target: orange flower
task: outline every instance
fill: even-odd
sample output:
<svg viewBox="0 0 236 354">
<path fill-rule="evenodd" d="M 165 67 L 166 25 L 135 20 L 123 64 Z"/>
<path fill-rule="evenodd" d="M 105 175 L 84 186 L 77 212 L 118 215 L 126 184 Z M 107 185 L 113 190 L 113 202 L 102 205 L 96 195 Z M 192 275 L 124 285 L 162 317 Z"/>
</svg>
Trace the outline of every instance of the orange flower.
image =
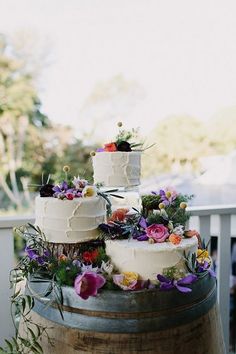
<svg viewBox="0 0 236 354">
<path fill-rule="evenodd" d="M 67 257 L 63 254 L 61 254 L 58 258 L 59 261 L 66 261 L 67 259 Z"/>
<path fill-rule="evenodd" d="M 113 152 L 117 151 L 117 148 L 116 143 L 112 142 L 110 143 L 108 143 L 104 145 L 104 151 L 109 152 Z"/>
<path fill-rule="evenodd" d="M 180 235 L 174 234 L 173 233 L 169 236 L 169 240 L 172 244 L 177 245 L 181 242 L 182 238 Z"/>
<path fill-rule="evenodd" d="M 113 212 L 109 220 L 110 221 L 120 221 L 120 222 L 124 221 L 125 218 L 127 213 L 128 213 L 129 209 L 125 208 L 119 208 Z"/>
</svg>

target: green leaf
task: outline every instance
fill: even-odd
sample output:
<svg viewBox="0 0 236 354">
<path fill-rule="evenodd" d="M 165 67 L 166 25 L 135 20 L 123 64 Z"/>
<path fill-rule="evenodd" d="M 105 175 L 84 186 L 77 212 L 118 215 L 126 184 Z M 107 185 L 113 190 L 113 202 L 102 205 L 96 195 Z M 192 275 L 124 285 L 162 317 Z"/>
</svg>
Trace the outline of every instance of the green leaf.
<svg viewBox="0 0 236 354">
<path fill-rule="evenodd" d="M 34 229 L 38 234 L 38 230 L 39 231 L 37 227 L 30 223 L 27 224 L 31 227 L 30 228 Z"/>
<path fill-rule="evenodd" d="M 6 342 L 7 346 L 10 350 L 12 353 L 13 349 L 13 346 L 11 342 L 6 339 L 4 341 Z"/>
<path fill-rule="evenodd" d="M 26 306 L 26 302 L 25 298 L 22 298 L 21 307 L 22 305 L 22 313 L 26 312 L 25 311 Z"/>
<path fill-rule="evenodd" d="M 36 339 L 36 338 L 35 334 L 32 329 L 28 327 L 27 329 L 29 332 L 34 342 Z"/>
<path fill-rule="evenodd" d="M 34 345 L 34 347 L 38 349 L 39 353 L 43 353 L 43 349 L 39 343 L 37 342 L 35 342 Z"/>
</svg>

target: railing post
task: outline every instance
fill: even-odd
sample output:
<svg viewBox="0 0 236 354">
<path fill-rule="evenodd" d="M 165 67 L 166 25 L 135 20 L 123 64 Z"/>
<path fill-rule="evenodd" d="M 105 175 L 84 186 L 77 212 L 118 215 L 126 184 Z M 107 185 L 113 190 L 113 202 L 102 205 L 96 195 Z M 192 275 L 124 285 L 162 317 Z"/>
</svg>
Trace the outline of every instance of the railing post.
<svg viewBox="0 0 236 354">
<path fill-rule="evenodd" d="M 210 226 L 210 215 L 206 215 L 202 216 L 199 216 L 200 232 L 201 238 L 204 239 L 205 245 L 209 242 L 211 238 Z M 209 246 L 209 251 L 210 249 L 210 244 Z"/>
<path fill-rule="evenodd" d="M 0 242 L 1 246 L 0 267 L 0 345 L 2 346 L 4 343 L 4 338 L 8 339 L 14 335 L 14 329 L 11 317 L 10 306 L 10 301 L 9 299 L 11 295 L 9 280 L 9 275 L 10 271 L 13 267 L 14 261 L 14 254 L 13 239 L 12 230 L 8 228 L 0 228 Z"/>
<path fill-rule="evenodd" d="M 218 298 L 221 316 L 224 335 L 225 344 L 227 354 L 229 351 L 229 326 L 230 304 L 230 297 L 229 293 L 230 281 L 229 277 L 230 273 L 231 259 L 231 216 L 226 214 L 224 215 L 220 215 L 220 226 L 218 242 L 218 274 Z"/>
</svg>

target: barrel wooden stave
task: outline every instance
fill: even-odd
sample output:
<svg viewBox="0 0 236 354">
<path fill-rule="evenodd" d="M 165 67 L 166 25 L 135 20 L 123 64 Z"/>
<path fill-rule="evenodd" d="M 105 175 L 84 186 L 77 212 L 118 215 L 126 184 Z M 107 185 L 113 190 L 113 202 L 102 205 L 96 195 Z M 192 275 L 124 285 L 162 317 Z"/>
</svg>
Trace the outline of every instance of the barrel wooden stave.
<svg viewBox="0 0 236 354">
<path fill-rule="evenodd" d="M 196 283 L 191 285 L 193 293 L 182 294 L 175 290 L 168 292 L 161 292 L 157 290 L 150 290 L 134 292 L 102 291 L 97 298 L 90 298 L 85 301 L 78 297 L 72 288 L 64 288 L 64 320 L 61 319 L 59 312 L 55 307 L 49 306 L 46 310 L 42 300 L 37 294 L 43 294 L 43 286 L 48 287 L 39 283 L 28 283 L 28 289 L 29 293 L 36 295 L 35 307 L 32 316 L 34 322 L 48 327 L 48 334 L 54 342 L 54 348 L 49 344 L 45 335 L 41 343 L 45 354 L 53 353 L 58 354 L 84 354 L 128 354 L 139 353 L 174 354 L 179 352 L 183 354 L 225 354 L 221 326 L 216 303 L 216 281 L 207 275 Z"/>
<path fill-rule="evenodd" d="M 48 327 L 48 334 L 54 343 L 53 347 L 48 343 L 46 335 L 41 342 L 45 354 L 50 354 L 52 353 L 59 354 L 128 354 L 140 353 L 147 354 L 174 354 L 178 353 L 185 354 L 225 354 L 225 352 L 217 306 L 215 305 L 207 314 L 190 323 L 176 327 L 159 331 L 144 333 L 108 333 L 85 331 L 65 327 L 47 320 L 33 312 L 32 319 L 36 322 Z"/>
</svg>

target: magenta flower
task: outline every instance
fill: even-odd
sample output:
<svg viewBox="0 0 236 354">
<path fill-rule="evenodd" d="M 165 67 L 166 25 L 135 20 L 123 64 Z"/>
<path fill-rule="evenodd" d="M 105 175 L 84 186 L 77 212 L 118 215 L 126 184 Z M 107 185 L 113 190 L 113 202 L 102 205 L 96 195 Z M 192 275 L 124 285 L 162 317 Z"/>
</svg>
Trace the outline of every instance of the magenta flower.
<svg viewBox="0 0 236 354">
<path fill-rule="evenodd" d="M 168 228 L 161 224 L 153 224 L 149 226 L 145 229 L 147 236 L 155 241 L 155 242 L 160 243 L 164 242 L 169 236 L 169 233 Z"/>
<path fill-rule="evenodd" d="M 81 298 L 85 300 L 89 298 L 89 296 L 96 296 L 97 294 L 98 289 L 99 289 L 104 286 L 104 285 L 106 281 L 104 277 L 103 276 L 91 271 L 86 271 L 81 274 L 77 276 L 74 283 L 74 287 L 76 292 Z"/>
</svg>

